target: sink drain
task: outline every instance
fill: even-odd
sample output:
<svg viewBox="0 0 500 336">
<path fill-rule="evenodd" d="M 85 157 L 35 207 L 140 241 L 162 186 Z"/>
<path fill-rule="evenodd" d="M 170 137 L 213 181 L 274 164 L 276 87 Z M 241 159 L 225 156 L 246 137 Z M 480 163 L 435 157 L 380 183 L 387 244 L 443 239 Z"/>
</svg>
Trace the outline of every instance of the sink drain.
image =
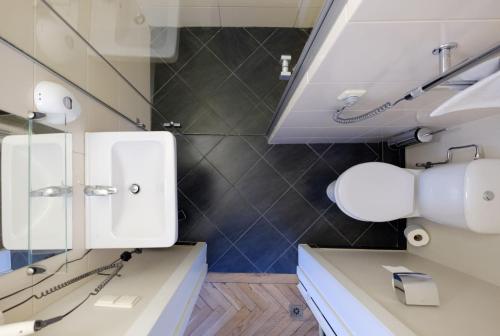
<svg viewBox="0 0 500 336">
<path fill-rule="evenodd" d="M 133 184 L 129 187 L 129 191 L 133 194 L 137 194 L 139 193 L 141 188 L 140 187 L 138 184 Z"/>
</svg>

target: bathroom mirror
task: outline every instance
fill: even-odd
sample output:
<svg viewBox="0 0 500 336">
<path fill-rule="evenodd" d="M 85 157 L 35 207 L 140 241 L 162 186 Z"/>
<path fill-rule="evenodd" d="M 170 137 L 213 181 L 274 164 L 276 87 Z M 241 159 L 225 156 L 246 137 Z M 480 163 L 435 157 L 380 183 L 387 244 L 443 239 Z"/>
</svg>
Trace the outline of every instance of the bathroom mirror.
<svg viewBox="0 0 500 336">
<path fill-rule="evenodd" d="M 20 268 L 65 251 L 71 247 L 71 224 L 69 220 L 71 215 L 71 160 L 67 160 L 71 155 L 71 135 L 37 121 L 28 120 L 6 112 L 0 112 L 0 160 L 1 172 L 0 187 L 1 191 L 0 260 L 0 274 Z"/>
</svg>

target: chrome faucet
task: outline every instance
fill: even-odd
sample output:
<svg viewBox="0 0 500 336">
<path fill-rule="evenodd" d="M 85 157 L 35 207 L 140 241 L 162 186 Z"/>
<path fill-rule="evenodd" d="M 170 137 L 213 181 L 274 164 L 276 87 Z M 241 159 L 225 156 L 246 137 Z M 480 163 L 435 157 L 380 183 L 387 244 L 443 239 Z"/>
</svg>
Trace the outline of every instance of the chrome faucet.
<svg viewBox="0 0 500 336">
<path fill-rule="evenodd" d="M 31 191 L 29 196 L 36 197 L 58 197 L 66 195 L 70 195 L 72 192 L 72 187 L 70 186 L 48 186 L 50 187 L 46 187 Z"/>
<path fill-rule="evenodd" d="M 110 195 L 115 194 L 119 191 L 116 187 L 110 186 L 95 185 L 91 185 L 89 186 L 85 186 L 84 191 L 85 195 L 88 196 L 106 196 Z"/>
</svg>

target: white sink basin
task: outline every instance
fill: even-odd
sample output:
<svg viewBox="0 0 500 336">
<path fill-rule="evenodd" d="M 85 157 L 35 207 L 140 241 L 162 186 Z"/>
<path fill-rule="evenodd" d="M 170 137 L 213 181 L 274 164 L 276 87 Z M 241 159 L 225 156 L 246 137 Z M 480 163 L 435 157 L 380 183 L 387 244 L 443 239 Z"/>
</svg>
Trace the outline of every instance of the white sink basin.
<svg viewBox="0 0 500 336">
<path fill-rule="evenodd" d="M 175 137 L 170 132 L 111 132 L 107 133 L 86 133 L 86 227 L 87 231 L 86 242 L 87 248 L 170 247 L 177 241 L 177 198 L 176 155 Z"/>
<path fill-rule="evenodd" d="M 2 239 L 4 247 L 10 250 L 55 250 L 72 248 L 71 241 L 72 236 L 71 213 L 72 208 L 71 195 L 71 155 L 72 151 L 71 140 L 71 134 L 43 134 L 31 135 L 31 162 L 28 164 L 28 135 L 20 135 L 6 136 L 2 141 L 1 165 L 2 205 Z"/>
</svg>

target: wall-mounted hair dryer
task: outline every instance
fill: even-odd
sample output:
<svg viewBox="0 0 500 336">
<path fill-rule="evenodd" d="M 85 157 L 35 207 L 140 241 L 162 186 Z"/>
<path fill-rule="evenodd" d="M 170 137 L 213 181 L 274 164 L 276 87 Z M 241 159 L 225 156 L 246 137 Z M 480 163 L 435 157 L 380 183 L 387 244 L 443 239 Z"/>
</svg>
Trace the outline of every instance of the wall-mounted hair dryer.
<svg viewBox="0 0 500 336">
<path fill-rule="evenodd" d="M 34 321 L 27 321 L 7 324 L 5 325 L 0 325 L 0 336 L 21 336 L 30 335 L 36 332 L 35 325 L 36 327 L 36 321 L 32 320 Z"/>
<path fill-rule="evenodd" d="M 34 115 L 42 113 L 44 116 L 43 121 L 55 125 L 63 125 L 71 122 L 77 119 L 81 112 L 81 106 L 74 94 L 65 87 L 57 83 L 46 81 L 42 81 L 37 84 L 34 91 L 34 99 L 36 110 Z"/>
</svg>

